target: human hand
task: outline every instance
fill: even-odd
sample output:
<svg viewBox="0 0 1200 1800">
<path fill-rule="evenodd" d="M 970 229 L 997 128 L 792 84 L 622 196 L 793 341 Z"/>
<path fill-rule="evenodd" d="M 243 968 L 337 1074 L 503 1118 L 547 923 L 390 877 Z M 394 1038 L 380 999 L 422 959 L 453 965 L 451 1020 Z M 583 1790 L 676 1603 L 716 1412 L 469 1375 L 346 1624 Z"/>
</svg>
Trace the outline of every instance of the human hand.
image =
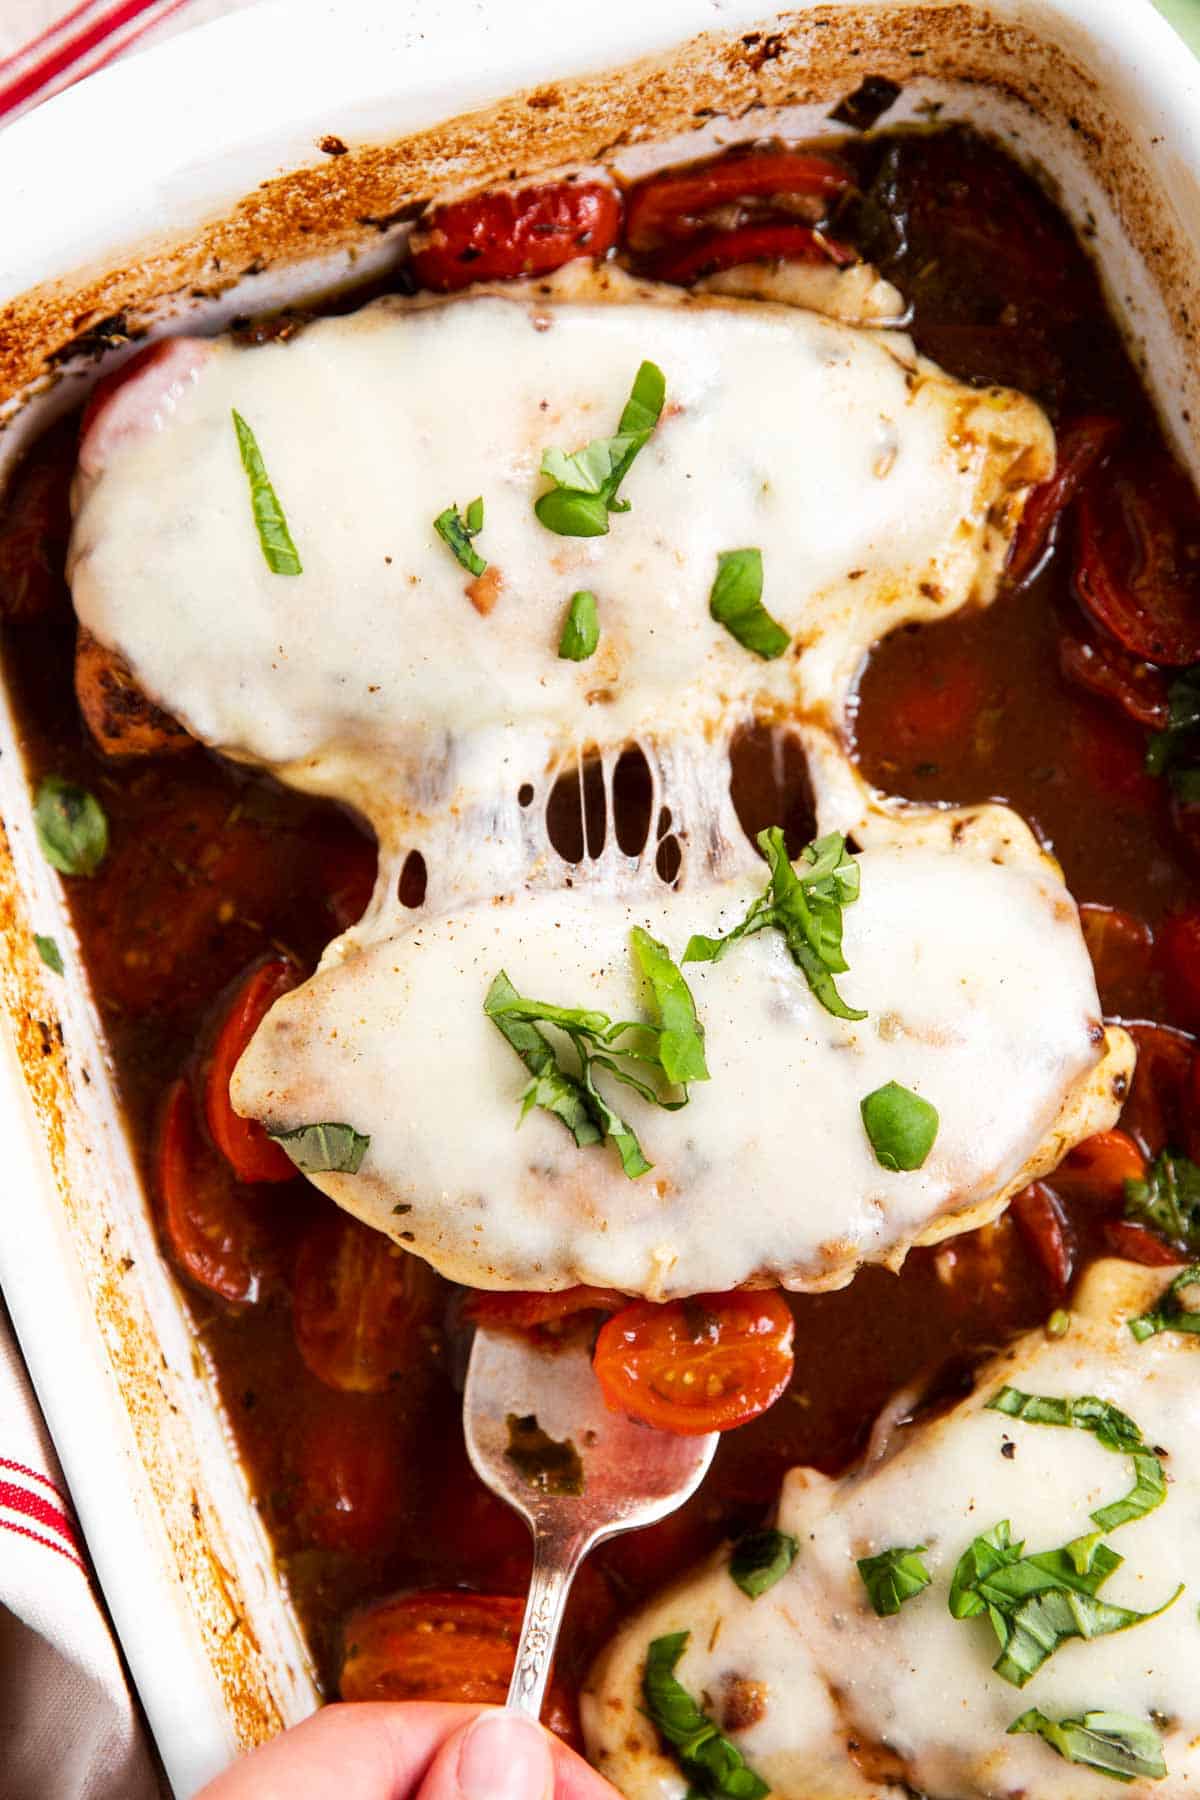
<svg viewBox="0 0 1200 1800">
<path fill-rule="evenodd" d="M 330 1706 L 255 1752 L 204 1788 L 196 1800 L 618 1800 L 615 1790 L 560 1740 L 512 1712 L 453 1704 L 372 1702 Z"/>
</svg>

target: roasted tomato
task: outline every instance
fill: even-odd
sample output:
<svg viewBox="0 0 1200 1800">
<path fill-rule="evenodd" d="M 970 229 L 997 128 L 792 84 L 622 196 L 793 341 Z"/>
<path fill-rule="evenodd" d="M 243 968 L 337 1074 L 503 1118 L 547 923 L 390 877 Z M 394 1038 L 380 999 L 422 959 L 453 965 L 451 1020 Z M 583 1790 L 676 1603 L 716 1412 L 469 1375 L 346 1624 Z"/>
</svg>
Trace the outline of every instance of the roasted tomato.
<svg viewBox="0 0 1200 1800">
<path fill-rule="evenodd" d="M 1015 1196 L 1012 1202 L 1012 1213 L 1024 1238 L 1057 1295 L 1064 1294 L 1070 1281 L 1074 1266 L 1074 1251 L 1064 1211 L 1054 1192 L 1041 1181 L 1032 1184 Z"/>
<path fill-rule="evenodd" d="M 1079 908 L 1082 930 L 1093 965 L 1102 1008 L 1106 1016 L 1133 1016 L 1143 1007 L 1146 984 L 1154 966 L 1154 935 L 1149 925 L 1134 914 L 1098 903 L 1082 903 Z"/>
<path fill-rule="evenodd" d="M 847 166 L 830 156 L 779 146 L 725 154 L 708 162 L 648 177 L 631 188 L 626 201 L 626 243 L 639 256 L 672 242 L 744 223 L 745 211 L 740 202 L 769 200 L 776 213 L 794 213 L 810 225 L 824 217 L 833 201 L 850 187 L 854 178 Z"/>
<path fill-rule="evenodd" d="M 1167 991 L 1173 1012 L 1190 1027 L 1200 1027 L 1200 909 L 1193 908 L 1168 916 L 1159 929 L 1159 950 Z"/>
<path fill-rule="evenodd" d="M 260 1122 L 239 1116 L 233 1109 L 230 1097 L 230 1082 L 234 1069 L 266 1013 L 279 997 L 296 986 L 303 977 L 297 965 L 288 958 L 274 957 L 259 964 L 242 979 L 223 1014 L 210 1056 L 203 1065 L 203 1107 L 209 1133 L 240 1181 L 253 1182 L 277 1182 L 293 1179 L 297 1169 L 284 1151 L 270 1139 Z"/>
<path fill-rule="evenodd" d="M 762 261 L 826 262 L 844 267 L 858 260 L 853 249 L 817 229 L 794 223 L 752 224 L 688 240 L 663 250 L 653 260 L 650 271 L 660 280 L 684 285 L 701 277 L 747 263 Z"/>
<path fill-rule="evenodd" d="M 415 1371 L 428 1359 L 440 1283 L 425 1262 L 395 1245 L 388 1237 L 333 1209 L 307 1233 L 297 1257 L 293 1289 L 294 1332 L 301 1356 L 312 1373 L 332 1388 L 353 1392 L 381 1392 Z"/>
<path fill-rule="evenodd" d="M 1011 548 L 1007 571 L 1010 580 L 1020 583 L 1036 571 L 1054 547 L 1060 516 L 1076 496 L 1086 476 L 1110 454 L 1122 429 L 1118 420 L 1108 415 L 1087 414 L 1070 421 L 1058 431 L 1055 473 L 1031 492 Z"/>
<path fill-rule="evenodd" d="M 1076 1146 L 1047 1180 L 1056 1193 L 1069 1198 L 1120 1206 L 1124 1199 L 1126 1181 L 1141 1179 L 1146 1172 L 1146 1158 L 1133 1139 L 1124 1131 L 1115 1129 L 1096 1134 Z"/>
<path fill-rule="evenodd" d="M 339 1690 L 343 1700 L 433 1701 L 466 1703 L 481 1706 L 504 1704 L 512 1674 L 525 1601 L 519 1597 L 453 1591 L 414 1591 L 363 1607 L 348 1618 L 344 1632 L 347 1648 L 340 1673 Z M 543 1712 L 544 1723 L 567 1741 L 578 1741 L 573 1700 L 561 1684 L 552 1683 Z"/>
<path fill-rule="evenodd" d="M 583 1313 L 594 1311 L 615 1312 L 626 1304 L 628 1298 L 616 1290 L 577 1285 L 554 1293 L 520 1292 L 473 1292 L 465 1305 L 466 1315 L 479 1324 L 500 1329 L 525 1330 L 554 1327 Z"/>
<path fill-rule="evenodd" d="M 605 182 L 558 182 L 515 192 L 488 193 L 434 208 L 413 232 L 411 254 L 414 273 L 423 285 L 444 293 L 478 282 L 545 274 L 580 256 L 603 257 L 614 244 L 620 224 L 621 202 L 617 191 Z"/>
<path fill-rule="evenodd" d="M 638 1302 L 625 1307 L 603 1326 L 597 1340 L 593 1365 L 608 1406 L 657 1427 L 686 1435 L 728 1430 L 758 1416 L 777 1400 L 789 1382 L 793 1366 L 793 1319 L 785 1300 L 780 1293 L 738 1291 L 661 1304 Z"/>
<path fill-rule="evenodd" d="M 295 1528 L 303 1540 L 324 1548 L 365 1554 L 386 1549 L 399 1517 L 402 1497 L 400 1440 L 388 1402 L 364 1396 L 353 1401 L 342 1394 L 335 1403 L 312 1414 L 305 1421 L 297 1448 L 298 1483 L 291 1509 Z"/>
<path fill-rule="evenodd" d="M 1145 449 L 1122 453 L 1084 487 L 1079 498 L 1079 531 L 1074 576 L 1075 594 L 1088 615 L 1135 657 L 1173 666 L 1200 660 L 1200 504 L 1187 477 L 1166 453 L 1148 454 Z"/>
<path fill-rule="evenodd" d="M 1167 1148 L 1183 1149 L 1194 1135 L 1190 1127 L 1190 1098 L 1196 1041 L 1188 1034 L 1165 1026 L 1137 1022 L 1127 1026 L 1137 1045 L 1137 1063 L 1119 1124 L 1151 1158 Z"/>
<path fill-rule="evenodd" d="M 1126 1260 L 1152 1267 L 1165 1267 L 1175 1265 L 1186 1259 L 1155 1233 L 1140 1223 L 1123 1220 L 1110 1220 L 1105 1223 L 1104 1234 L 1108 1247 L 1112 1253 Z"/>
<path fill-rule="evenodd" d="M 1136 724 L 1159 730 L 1166 724 L 1168 716 L 1167 684 L 1162 672 L 1108 641 L 1089 641 L 1065 631 L 1059 636 L 1058 649 L 1059 668 L 1066 680 L 1103 699 L 1112 701 Z"/>
<path fill-rule="evenodd" d="M 196 1124 L 189 1085 L 181 1079 L 170 1089 L 161 1125 L 157 1162 L 157 1184 L 163 1231 L 172 1260 L 191 1280 L 223 1300 L 237 1304 L 253 1304 L 262 1298 L 264 1289 L 276 1266 L 262 1211 L 261 1197 L 237 1183 L 221 1157 L 204 1141 Z"/>
</svg>

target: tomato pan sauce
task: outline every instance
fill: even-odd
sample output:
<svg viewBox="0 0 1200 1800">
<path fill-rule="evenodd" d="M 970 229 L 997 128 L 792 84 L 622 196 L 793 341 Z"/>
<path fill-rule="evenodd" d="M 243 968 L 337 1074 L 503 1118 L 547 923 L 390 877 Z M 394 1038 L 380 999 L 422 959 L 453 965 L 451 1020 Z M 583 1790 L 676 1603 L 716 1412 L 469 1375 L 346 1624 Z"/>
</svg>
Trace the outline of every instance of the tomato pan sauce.
<svg viewBox="0 0 1200 1800">
<path fill-rule="evenodd" d="M 605 176 L 455 204 L 420 222 L 392 285 L 442 290 L 554 268 L 574 254 L 618 254 L 636 270 L 680 283 L 745 260 L 873 261 L 906 297 L 917 346 L 959 378 L 1024 388 L 1046 407 L 1060 435 L 1060 475 L 1034 498 L 1007 582 L 990 610 L 896 633 L 863 670 L 854 722 L 861 768 L 884 791 L 925 801 L 1007 800 L 1035 825 L 1081 903 L 1106 1013 L 1139 1024 L 1140 1061 L 1119 1133 L 1092 1140 L 991 1227 L 910 1256 L 899 1276 L 868 1267 L 842 1292 L 786 1298 L 794 1323 L 795 1370 L 779 1401 L 723 1440 L 703 1490 L 676 1516 L 595 1552 L 577 1585 L 560 1656 L 552 1722 L 572 1731 L 572 1687 L 617 1618 L 721 1537 L 762 1520 L 791 1464 L 839 1470 L 861 1450 L 878 1408 L 909 1383 L 951 1394 L 983 1354 L 1063 1305 L 1087 1260 L 1104 1251 L 1169 1261 L 1176 1253 L 1122 1213 L 1123 1181 L 1167 1145 L 1186 1152 L 1200 1136 L 1191 1027 L 1200 1025 L 1200 919 L 1194 887 L 1200 832 L 1200 793 L 1145 771 L 1148 732 L 1167 723 L 1169 671 L 1200 661 L 1200 512 L 1167 452 L 1085 251 L 1036 183 L 990 142 L 959 127 L 859 137 L 814 151 L 774 145 L 663 176 L 619 196 Z M 82 782 L 106 809 L 112 849 L 96 876 L 67 883 L 134 1143 L 254 1494 L 327 1692 L 502 1699 L 530 1560 L 524 1526 L 476 1482 L 463 1451 L 459 1399 L 470 1330 L 466 1295 L 335 1209 L 221 1106 L 222 1084 L 260 1014 L 364 908 L 374 883 L 374 846 L 346 815 L 202 752 L 114 761 L 100 753 L 82 722 L 71 682 L 76 632 L 62 573 L 76 421 L 46 435 L 18 477 L 0 527 L 0 629 L 31 768 Z M 794 853 L 814 832 L 807 778 L 798 750 L 775 758 L 766 728 L 745 731 L 734 752 L 733 795 L 748 831 L 783 823 Z M 540 1305 L 525 1316 L 542 1333 L 562 1328 Z M 259 336 L 295 328 L 287 317 L 246 326 Z"/>
</svg>

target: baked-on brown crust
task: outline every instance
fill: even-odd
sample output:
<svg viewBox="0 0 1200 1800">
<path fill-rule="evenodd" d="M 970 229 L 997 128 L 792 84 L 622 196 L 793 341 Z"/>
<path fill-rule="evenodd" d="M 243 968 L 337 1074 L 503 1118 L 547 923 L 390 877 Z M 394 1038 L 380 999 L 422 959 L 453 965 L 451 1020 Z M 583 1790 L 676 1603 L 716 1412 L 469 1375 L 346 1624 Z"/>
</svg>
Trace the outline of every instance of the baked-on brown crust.
<svg viewBox="0 0 1200 1800">
<path fill-rule="evenodd" d="M 176 752 L 193 747 L 194 739 L 166 712 L 149 699 L 137 683 L 125 659 L 98 640 L 82 625 L 78 633 L 74 671 L 75 691 L 82 715 L 98 747 L 109 757 L 120 758 Z"/>
</svg>

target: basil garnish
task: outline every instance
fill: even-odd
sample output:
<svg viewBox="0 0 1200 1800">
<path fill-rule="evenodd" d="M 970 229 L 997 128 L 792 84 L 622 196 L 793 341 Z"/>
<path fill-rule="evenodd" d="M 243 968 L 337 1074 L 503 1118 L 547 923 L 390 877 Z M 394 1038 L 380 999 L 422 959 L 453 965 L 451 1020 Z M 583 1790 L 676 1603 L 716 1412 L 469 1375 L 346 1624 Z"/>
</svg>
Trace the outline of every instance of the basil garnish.
<svg viewBox="0 0 1200 1800">
<path fill-rule="evenodd" d="M 1090 1431 L 1105 1449 L 1132 1457 L 1136 1484 L 1125 1497 L 1090 1513 L 1093 1520 L 1103 1531 L 1113 1530 L 1156 1509 L 1166 1497 L 1166 1485 L 1160 1461 L 1146 1446 L 1137 1423 L 1113 1404 L 1091 1395 L 1074 1400 L 1053 1396 L 1033 1395 L 1005 1386 L 987 1402 L 987 1408 L 1027 1422 L 1072 1427 Z"/>
<path fill-rule="evenodd" d="M 534 512 L 542 524 L 560 536 L 583 537 L 606 535 L 609 530 L 609 513 L 629 511 L 629 502 L 617 498 L 618 490 L 639 452 L 645 446 L 659 421 L 665 397 L 665 379 L 660 368 L 646 360 L 640 365 L 614 437 L 594 440 L 573 455 L 554 448 L 544 451 L 541 470 L 555 485 L 535 502 Z"/>
<path fill-rule="evenodd" d="M 100 804 L 88 790 L 57 775 L 44 777 L 38 788 L 34 805 L 34 822 L 39 845 L 47 861 L 64 875 L 91 877 L 104 861 L 108 847 L 108 826 L 106 816 Z"/>
<path fill-rule="evenodd" d="M 35 946 L 42 961 L 52 972 L 60 976 L 64 974 L 64 966 L 60 950 L 54 937 L 35 934 L 34 939 Z"/>
<path fill-rule="evenodd" d="M 1200 1168 L 1186 1157 L 1165 1149 L 1154 1161 L 1143 1179 L 1128 1179 L 1125 1183 L 1125 1217 L 1146 1225 L 1168 1240 L 1183 1243 L 1192 1253 L 1200 1249 Z"/>
<path fill-rule="evenodd" d="M 1068 1762 L 1093 1769 L 1126 1783 L 1140 1777 L 1159 1781 L 1167 1776 L 1160 1735 L 1147 1722 L 1116 1711 L 1088 1711 L 1080 1717 L 1053 1721 L 1035 1707 L 1019 1716 L 1008 1729 L 1008 1734 L 1031 1733 L 1038 1735 Z"/>
<path fill-rule="evenodd" d="M 482 576 L 489 565 L 474 549 L 472 541 L 484 527 L 484 503 L 480 496 L 469 504 L 465 514 L 461 516 L 453 505 L 447 508 L 434 519 L 434 527 L 462 566 L 475 577 Z"/>
<path fill-rule="evenodd" d="M 771 1788 L 746 1763 L 737 1746 L 721 1733 L 673 1674 L 691 1634 L 685 1631 L 656 1638 L 649 1644 L 641 1687 L 648 1717 L 676 1752 L 682 1772 L 692 1785 L 692 1792 L 706 1800 L 763 1800 Z"/>
<path fill-rule="evenodd" d="M 289 1131 L 269 1134 L 301 1171 L 312 1174 L 324 1172 L 357 1173 L 370 1142 L 370 1137 L 343 1123 L 326 1122 L 304 1125 Z"/>
<path fill-rule="evenodd" d="M 1196 1289 L 1200 1298 L 1200 1264 L 1192 1264 L 1172 1280 L 1160 1298 L 1156 1308 L 1129 1320 L 1129 1329 L 1136 1340 L 1140 1343 L 1163 1331 L 1172 1331 L 1186 1334 L 1200 1334 L 1200 1312 L 1188 1306 L 1183 1298 L 1189 1290 Z"/>
<path fill-rule="evenodd" d="M 709 1078 L 703 1055 L 703 1032 L 684 978 L 662 944 L 637 927 L 633 934 L 633 951 L 651 986 L 663 1022 L 616 1021 L 596 1009 L 570 1008 L 522 997 L 502 970 L 492 981 L 483 1008 L 525 1064 L 532 1078 L 521 1096 L 521 1121 L 535 1105 L 559 1117 L 581 1147 L 610 1139 L 617 1148 L 625 1175 L 634 1179 L 651 1169 L 635 1134 L 596 1086 L 595 1071 L 603 1071 L 664 1110 L 675 1110 L 687 1103 L 687 1082 Z M 538 1026 L 552 1025 L 566 1034 L 579 1060 L 577 1072 L 564 1069 L 554 1046 Z M 623 1065 L 632 1061 L 684 1091 L 681 1099 L 667 1099 Z"/>
<path fill-rule="evenodd" d="M 782 656 L 791 641 L 788 632 L 773 619 L 762 603 L 763 575 L 761 553 L 757 547 L 718 553 L 718 571 L 710 593 L 709 611 L 713 620 L 724 626 L 740 645 L 767 661 Z"/>
<path fill-rule="evenodd" d="M 560 659 L 583 661 L 591 657 L 597 648 L 599 637 L 597 601 L 594 592 L 582 589 L 572 596 L 560 638 L 558 653 Z"/>
<path fill-rule="evenodd" d="M 1167 775 L 1172 787 L 1182 799 L 1187 799 L 1197 780 L 1196 760 L 1200 742 L 1200 664 L 1175 673 L 1168 689 L 1168 722 L 1165 729 L 1152 734 L 1148 741 L 1145 764 L 1148 773 L 1155 776 Z"/>
<path fill-rule="evenodd" d="M 902 1605 L 929 1586 L 932 1579 L 921 1559 L 926 1552 L 926 1545 L 912 1547 L 890 1547 L 873 1556 L 857 1560 L 857 1568 L 875 1613 L 882 1618 L 897 1615 Z"/>
<path fill-rule="evenodd" d="M 683 963 L 719 961 L 738 940 L 770 927 L 783 933 L 789 952 L 821 1006 L 835 1016 L 854 1021 L 867 1017 L 866 1012 L 848 1007 L 837 991 L 834 976 L 849 969 L 842 953 L 842 910 L 859 895 L 859 866 L 847 852 L 843 835 L 832 832 L 804 848 L 795 867 L 789 860 L 782 830 L 774 826 L 758 834 L 757 842 L 767 859 L 772 874 L 766 892 L 753 902 L 741 923 L 721 938 L 693 935 L 683 955 Z"/>
<path fill-rule="evenodd" d="M 1101 1541 L 1100 1531 L 1075 1540 L 1062 1548 L 1026 1557 L 1023 1542 L 1012 1544 L 1008 1520 L 976 1538 L 957 1564 L 948 1600 L 953 1617 L 967 1620 L 986 1611 L 1001 1649 L 993 1670 L 1016 1687 L 1023 1687 L 1064 1642 L 1074 1639 L 1087 1640 L 1125 1630 L 1159 1615 L 1177 1599 L 1182 1586 L 1160 1607 L 1146 1614 L 1097 1600 L 1097 1591 L 1124 1560 Z"/>
<path fill-rule="evenodd" d="M 775 1585 L 789 1570 L 799 1549 L 796 1538 L 773 1528 L 745 1534 L 733 1547 L 729 1568 L 731 1579 L 749 1598 L 756 1599 Z"/>
<path fill-rule="evenodd" d="M 237 410 L 231 409 L 241 459 L 249 484 L 253 515 L 265 561 L 273 573 L 294 577 L 302 573 L 301 560 L 291 537 L 283 510 L 271 482 L 253 430 Z"/>
<path fill-rule="evenodd" d="M 922 1167 L 935 1141 L 940 1124 L 938 1112 L 928 1101 L 893 1081 L 867 1095 L 859 1104 L 863 1123 L 877 1161 L 884 1168 L 895 1171 L 913 1171 Z"/>
</svg>

